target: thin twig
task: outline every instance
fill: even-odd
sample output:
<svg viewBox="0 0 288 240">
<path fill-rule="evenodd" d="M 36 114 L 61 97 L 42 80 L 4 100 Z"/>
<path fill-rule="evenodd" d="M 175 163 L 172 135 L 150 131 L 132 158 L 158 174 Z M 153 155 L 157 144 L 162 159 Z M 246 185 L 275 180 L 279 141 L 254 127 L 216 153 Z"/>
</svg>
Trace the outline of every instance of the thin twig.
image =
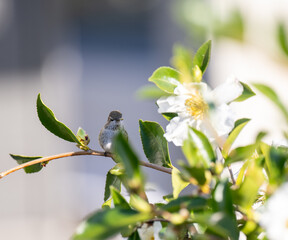
<svg viewBox="0 0 288 240">
<path fill-rule="evenodd" d="M 227 166 L 232 182 L 234 186 L 236 183 L 233 173 L 233 172 L 230 165 Z"/>
<path fill-rule="evenodd" d="M 112 154 L 106 152 L 102 152 L 93 150 L 88 150 L 90 151 L 83 151 L 71 152 L 63 153 L 42 158 L 34 160 L 28 162 L 17 166 L 6 171 L 0 173 L 0 179 L 14 172 L 29 166 L 45 162 L 48 162 L 57 159 L 75 156 L 91 155 L 108 157 L 112 158 Z M 160 171 L 170 174 L 172 173 L 171 169 L 160 166 L 146 162 L 140 160 L 139 164 L 146 167 L 154 169 Z"/>
</svg>

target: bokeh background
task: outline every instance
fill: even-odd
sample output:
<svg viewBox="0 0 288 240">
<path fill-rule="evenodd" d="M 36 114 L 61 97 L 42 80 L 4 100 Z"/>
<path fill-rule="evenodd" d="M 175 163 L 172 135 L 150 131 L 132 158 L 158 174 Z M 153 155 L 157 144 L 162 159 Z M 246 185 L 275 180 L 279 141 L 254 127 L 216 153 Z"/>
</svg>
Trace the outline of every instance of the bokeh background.
<svg viewBox="0 0 288 240">
<path fill-rule="evenodd" d="M 287 53 L 279 43 L 279 26 L 283 23 L 284 28 L 288 33 L 288 3 L 284 0 L 239 0 L 235 1 L 223 0 L 108 0 L 102 1 L 80 0 L 0 0 L 0 104 L 2 133 L 1 135 L 0 170 L 4 171 L 15 166 L 16 162 L 9 157 L 9 153 L 37 156 L 45 156 L 70 151 L 77 151 L 76 147 L 56 137 L 41 126 L 36 114 L 36 97 L 40 92 L 44 102 L 52 109 L 59 120 L 63 122 L 75 132 L 80 126 L 86 130 L 91 139 L 90 147 L 99 151 L 98 134 L 111 110 L 120 110 L 123 114 L 130 141 L 138 153 L 141 159 L 145 159 L 141 146 L 138 123 L 138 119 L 158 121 L 164 128 L 167 122 L 158 114 L 154 100 L 140 100 L 136 93 L 138 89 L 147 84 L 147 80 L 155 69 L 164 65 L 170 65 L 173 44 L 177 42 L 196 49 L 206 40 L 212 39 L 212 57 L 205 80 L 215 87 L 232 74 L 244 82 L 262 82 L 276 89 L 280 97 L 287 103 L 288 60 Z M 0 185 L 1 202 L 0 207 L 0 225 L 1 239 L 12 240 L 16 239 L 31 240 L 61 240 L 70 238 L 79 222 L 90 212 L 100 208 L 103 200 L 106 173 L 114 165 L 110 159 L 99 157 L 75 157 L 53 161 L 39 173 L 27 175 L 22 171 L 14 173 L 1 180 Z M 232 105 L 239 117 L 248 117 L 253 119 L 248 125 L 238 141 L 239 145 L 252 141 L 259 130 L 269 129 L 270 134 L 265 141 L 282 141 L 281 131 L 285 129 L 285 123 L 281 116 L 271 103 L 261 96 L 256 96 L 244 103 Z M 150 169 L 144 169 L 148 183 L 148 195 L 152 201 L 161 200 L 161 196 L 171 192 L 170 177 Z M 181 151 L 169 144 L 173 164 L 182 157 Z"/>
</svg>

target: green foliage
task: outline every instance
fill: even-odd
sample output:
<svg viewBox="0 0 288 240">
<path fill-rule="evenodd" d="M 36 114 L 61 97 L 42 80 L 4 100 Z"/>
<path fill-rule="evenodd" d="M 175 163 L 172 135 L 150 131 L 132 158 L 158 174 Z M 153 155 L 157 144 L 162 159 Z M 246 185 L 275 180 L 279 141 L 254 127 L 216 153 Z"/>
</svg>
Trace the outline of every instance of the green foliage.
<svg viewBox="0 0 288 240">
<path fill-rule="evenodd" d="M 201 132 L 193 128 L 192 127 L 189 131 L 188 139 L 184 142 L 184 144 L 182 148 L 184 154 L 188 161 L 191 166 L 204 166 L 205 168 L 209 168 L 211 163 L 211 162 L 215 162 L 216 157 L 213 149 L 209 141 L 205 135 Z"/>
<path fill-rule="evenodd" d="M 244 161 L 250 158 L 255 152 L 259 146 L 263 137 L 267 134 L 264 133 L 263 132 L 259 133 L 256 139 L 255 143 L 245 146 L 239 147 L 235 149 L 232 150 L 228 156 L 225 161 L 225 164 L 226 166 L 232 163 L 238 162 L 240 161 Z"/>
<path fill-rule="evenodd" d="M 105 190 L 104 195 L 104 201 L 107 201 L 110 197 L 111 196 L 110 187 L 112 186 L 119 190 L 121 190 L 121 181 L 118 176 L 111 174 L 109 170 L 106 176 Z"/>
<path fill-rule="evenodd" d="M 283 22 L 279 22 L 281 23 L 278 23 L 277 36 L 279 45 L 281 49 L 286 56 L 288 56 L 288 45 L 287 32 L 285 28 L 285 24 Z"/>
<path fill-rule="evenodd" d="M 190 211 L 198 211 L 207 209 L 207 206 L 208 202 L 207 198 L 202 197 L 198 196 L 182 196 L 172 200 L 167 204 L 160 207 L 161 210 L 167 211 L 171 213 L 177 212 L 179 211 L 184 207 Z"/>
<path fill-rule="evenodd" d="M 208 65 L 210 59 L 211 49 L 211 40 L 208 40 L 210 41 L 205 42 L 198 50 L 195 55 L 193 59 L 193 66 L 198 66 L 202 72 L 204 74 Z"/>
<path fill-rule="evenodd" d="M 178 113 L 162 113 L 162 116 L 169 121 L 178 115 L 176 114 Z"/>
<path fill-rule="evenodd" d="M 39 93 L 37 100 L 37 111 L 39 119 L 45 128 L 57 136 L 67 141 L 74 142 L 80 145 L 81 145 L 81 143 L 71 130 L 62 123 L 57 120 L 53 112 L 43 103 Z"/>
<path fill-rule="evenodd" d="M 73 237 L 74 240 L 87 240 L 108 239 L 119 233 L 129 240 L 140 240 L 138 229 L 148 224 L 154 227 L 157 223 L 161 222 L 160 229 L 153 231 L 160 231 L 159 237 L 166 240 L 219 239 L 238 240 L 240 231 L 250 240 L 257 240 L 263 230 L 254 208 L 254 203 L 261 203 L 274 194 L 283 183 L 287 182 L 288 176 L 288 147 L 269 145 L 261 141 L 266 133 L 260 132 L 256 138 L 251 144 L 233 148 L 234 143 L 250 119 L 244 118 L 237 120 L 223 144 L 213 140 L 217 135 L 216 128 L 213 138 L 203 133 L 214 129 L 212 124 L 206 131 L 199 131 L 206 126 L 202 122 L 194 128 L 189 126 L 187 132 L 183 133 L 181 127 L 177 129 L 185 139 L 182 148 L 184 161 L 178 161 L 179 169 L 175 167 L 170 158 L 167 140 L 164 136 L 165 130 L 156 122 L 139 120 L 139 129 L 143 150 L 150 164 L 141 161 L 129 142 L 126 135 L 121 132 L 115 136 L 111 153 L 106 153 L 90 150 L 88 146 L 90 139 L 86 132 L 80 127 L 75 137 L 72 131 L 56 119 L 53 112 L 43 103 L 39 94 L 37 100 L 37 110 L 40 121 L 47 129 L 57 136 L 65 140 L 76 143 L 82 151 L 71 155 L 93 155 L 110 156 L 117 164 L 107 172 L 104 193 L 104 202 L 101 209 L 90 215 L 81 223 Z M 194 55 L 186 48 L 179 46 L 175 47 L 172 62 L 177 70 L 167 67 L 160 67 L 152 75 L 149 80 L 157 85 L 141 92 L 146 96 L 155 97 L 174 95 L 174 90 L 178 84 L 198 86 L 209 63 L 211 47 L 211 41 L 206 41 Z M 163 197 L 165 202 L 150 203 L 145 191 L 145 179 L 141 169 L 141 164 L 170 174 L 173 193 Z M 254 84 L 254 87 L 274 102 L 288 122 L 288 112 L 284 104 L 270 87 L 262 84 Z M 237 162 L 242 164 L 235 182 L 224 177 L 222 173 L 227 166 L 232 166 Z M 255 95 L 247 84 L 241 83 L 244 89 L 243 94 L 234 101 L 243 101 Z M 47 162 L 42 162 L 23 168 L 27 174 L 40 171 Z M 20 165 L 42 157 L 30 157 L 10 154 Z M 195 115 L 188 121 L 210 121 L 206 108 L 204 110 L 203 118 L 196 119 Z M 202 103 L 202 99 L 196 99 L 191 108 L 196 111 Z M 163 116 L 169 121 L 178 115 L 176 113 L 164 113 Z M 125 197 L 121 194 L 122 183 L 129 196 Z M 185 113 L 179 111 L 178 118 L 185 118 Z M 10 171 L 0 173 L 0 178 L 6 176 Z M 61 153 L 56 159 L 66 155 Z M 183 188 L 189 193 L 184 195 Z M 22 167 L 17 166 L 12 172 Z M 191 94 L 191 97 L 198 97 Z"/>
<path fill-rule="evenodd" d="M 155 71 L 149 79 L 149 81 L 155 83 L 158 88 L 167 93 L 171 93 L 170 94 L 174 93 L 174 89 L 175 89 L 180 78 L 180 73 L 176 70 L 172 68 L 168 67 L 160 67 Z"/>
<path fill-rule="evenodd" d="M 230 133 L 223 146 L 222 153 L 223 157 L 225 158 L 227 157 L 232 145 L 242 130 L 250 120 L 251 119 L 247 119 L 243 118 L 245 119 L 240 119 L 236 121 L 233 129 Z"/>
<path fill-rule="evenodd" d="M 125 171 L 124 176 L 125 174 L 125 179 L 123 182 L 126 186 L 132 192 L 142 192 L 144 187 L 144 178 L 140 169 L 139 160 L 137 156 L 133 150 L 128 142 L 127 138 L 121 133 L 119 133 L 114 139 L 115 144 L 114 145 L 114 150 L 116 159 L 123 164 Z"/>
<path fill-rule="evenodd" d="M 17 161 L 18 164 L 21 164 L 29 162 L 33 160 L 43 158 L 39 156 L 34 157 L 28 156 L 17 155 L 11 154 L 10 155 L 13 159 Z M 44 164 L 38 163 L 24 168 L 24 171 L 27 173 L 33 173 L 38 172 L 42 169 Z"/>
<path fill-rule="evenodd" d="M 240 83 L 243 87 L 243 91 L 241 95 L 239 97 L 232 101 L 237 102 L 241 102 L 247 100 L 249 98 L 254 96 L 256 94 L 253 91 L 247 84 L 240 81 Z"/>
<path fill-rule="evenodd" d="M 111 209 L 105 209 L 98 211 L 90 216 L 89 218 L 78 227 L 74 236 L 73 237 L 74 240 L 103 240 L 108 238 L 118 233 L 122 230 L 126 229 L 128 225 L 133 224 L 137 224 L 138 222 L 148 220 L 152 216 L 148 213 L 140 213 L 134 210 L 130 209 L 125 209 L 118 207 Z"/>
<path fill-rule="evenodd" d="M 156 86 L 151 85 L 147 85 L 142 87 L 136 92 L 136 96 L 141 99 L 157 99 L 163 96 L 166 96 L 167 94 L 167 93 L 163 91 Z"/>
<path fill-rule="evenodd" d="M 262 185 L 264 183 L 265 177 L 261 166 L 256 160 L 252 159 L 248 161 L 248 166 L 246 167 L 245 176 L 242 183 L 240 184 L 239 188 L 234 191 L 234 203 L 238 204 L 240 206 L 247 211 L 251 208 L 254 203 L 256 202 L 259 191 L 259 189 Z"/>
<path fill-rule="evenodd" d="M 175 167 L 173 167 L 172 170 L 172 181 L 173 193 L 173 197 L 176 198 L 178 197 L 181 191 L 189 185 L 189 182 L 185 181 L 181 175 L 180 171 Z"/>
<path fill-rule="evenodd" d="M 118 189 L 117 190 L 114 186 L 110 186 L 110 189 L 112 197 L 115 207 L 120 207 L 124 209 L 131 209 L 131 208 L 128 203 L 125 199 L 120 193 Z"/>
<path fill-rule="evenodd" d="M 170 159 L 167 140 L 163 136 L 165 132 L 164 131 L 163 129 L 158 123 L 154 122 L 145 121 L 139 120 L 140 133 L 143 147 L 145 154 L 149 161 L 150 162 L 160 166 L 162 166 L 170 168 L 172 167 Z"/>
</svg>

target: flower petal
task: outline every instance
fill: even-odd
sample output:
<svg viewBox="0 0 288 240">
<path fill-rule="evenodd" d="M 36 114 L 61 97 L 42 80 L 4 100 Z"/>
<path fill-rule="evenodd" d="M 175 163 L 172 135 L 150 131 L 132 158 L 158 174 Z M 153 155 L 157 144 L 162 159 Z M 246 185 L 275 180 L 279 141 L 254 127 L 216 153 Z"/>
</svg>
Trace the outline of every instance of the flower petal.
<svg viewBox="0 0 288 240">
<path fill-rule="evenodd" d="M 241 95 L 243 91 L 243 87 L 239 81 L 235 77 L 231 77 L 227 79 L 226 82 L 217 87 L 211 92 L 213 100 L 216 101 L 217 104 L 220 105 L 224 103 L 228 103 L 232 101 Z"/>
<path fill-rule="evenodd" d="M 168 113 L 166 112 L 173 113 L 178 113 L 184 111 L 185 111 L 186 107 L 185 106 L 185 100 L 189 97 L 185 96 L 171 96 L 167 97 L 162 97 L 156 101 L 159 108 L 158 111 L 160 113 Z"/>
<path fill-rule="evenodd" d="M 191 119 L 186 118 L 174 117 L 167 126 L 166 128 L 166 132 L 164 135 L 168 142 L 172 142 L 177 146 L 182 146 L 185 139 L 187 139 L 188 135 L 188 128 L 190 120 Z"/>
</svg>

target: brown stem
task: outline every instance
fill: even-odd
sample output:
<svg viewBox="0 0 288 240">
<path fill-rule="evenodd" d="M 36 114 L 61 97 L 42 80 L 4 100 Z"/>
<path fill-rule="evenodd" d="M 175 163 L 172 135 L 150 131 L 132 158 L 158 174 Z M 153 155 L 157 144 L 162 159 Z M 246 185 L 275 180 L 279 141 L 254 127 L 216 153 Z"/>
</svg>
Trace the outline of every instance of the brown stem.
<svg viewBox="0 0 288 240">
<path fill-rule="evenodd" d="M 29 166 L 40 163 L 47 162 L 57 159 L 75 156 L 90 155 L 101 156 L 108 157 L 112 158 L 112 154 L 106 152 L 102 152 L 93 150 L 88 150 L 90 151 L 83 151 L 73 152 L 63 153 L 42 158 L 34 160 L 28 162 L 17 166 L 6 171 L 0 173 L 0 179 L 14 172 Z M 140 161 L 140 165 L 150 168 L 160 171 L 170 174 L 172 173 L 171 169 L 160 166 L 142 161 Z"/>
<path fill-rule="evenodd" d="M 236 183 L 233 173 L 233 172 L 230 165 L 227 166 L 232 182 L 234 186 Z"/>
</svg>

